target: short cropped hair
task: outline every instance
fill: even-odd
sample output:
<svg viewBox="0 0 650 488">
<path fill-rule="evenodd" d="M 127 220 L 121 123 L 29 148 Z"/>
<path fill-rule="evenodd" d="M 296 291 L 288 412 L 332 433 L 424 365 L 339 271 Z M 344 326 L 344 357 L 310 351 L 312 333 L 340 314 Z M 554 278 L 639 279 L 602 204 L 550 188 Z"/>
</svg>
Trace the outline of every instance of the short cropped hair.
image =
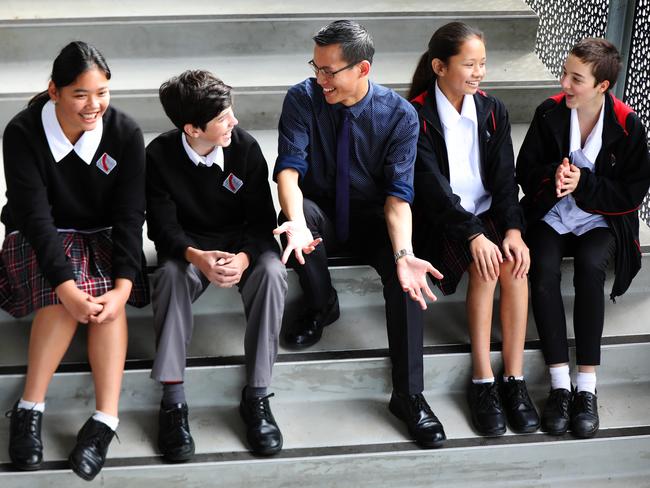
<svg viewBox="0 0 650 488">
<path fill-rule="evenodd" d="M 371 65 L 375 50 L 373 40 L 366 28 L 356 22 L 349 20 L 338 20 L 320 29 L 313 39 L 318 46 L 326 46 L 340 43 L 344 60 L 349 63 L 358 63 L 367 60 Z"/>
<path fill-rule="evenodd" d="M 182 131 L 186 123 L 205 131 L 206 124 L 232 105 L 231 87 L 208 71 L 202 70 L 188 70 L 164 82 L 159 88 L 159 97 L 165 113 L 176 127 Z"/>
<path fill-rule="evenodd" d="M 596 85 L 606 80 L 609 81 L 610 90 L 615 84 L 621 68 L 621 58 L 617 49 L 612 43 L 605 39 L 599 38 L 585 38 L 577 43 L 571 50 L 569 54 L 577 57 L 582 63 L 590 65 L 592 73 L 596 80 Z"/>
</svg>

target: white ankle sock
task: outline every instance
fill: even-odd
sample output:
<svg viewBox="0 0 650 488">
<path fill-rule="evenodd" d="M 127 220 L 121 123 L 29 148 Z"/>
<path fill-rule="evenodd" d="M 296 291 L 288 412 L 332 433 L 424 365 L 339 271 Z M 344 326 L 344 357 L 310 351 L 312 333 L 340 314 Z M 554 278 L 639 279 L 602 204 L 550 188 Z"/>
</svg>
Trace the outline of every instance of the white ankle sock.
<svg viewBox="0 0 650 488">
<path fill-rule="evenodd" d="M 29 410 L 34 410 L 42 413 L 45 409 L 45 403 L 43 402 L 33 402 L 27 401 L 21 398 L 18 403 L 17 408 L 19 408 Z"/>
<path fill-rule="evenodd" d="M 100 411 L 96 411 L 92 417 L 95 421 L 101 422 L 108 426 L 111 430 L 116 431 L 119 423 L 119 419 L 118 418 L 105 413 Z"/>
<path fill-rule="evenodd" d="M 494 377 L 489 377 L 491 378 L 482 378 L 476 379 L 472 378 L 472 383 L 475 384 L 484 384 L 493 383 L 494 381 Z"/>
<path fill-rule="evenodd" d="M 596 395 L 596 373 L 586 372 L 578 372 L 576 379 L 576 388 L 578 392 L 583 391 L 589 392 Z"/>
<path fill-rule="evenodd" d="M 571 382 L 568 365 L 564 365 L 557 367 L 550 367 L 549 372 L 551 376 L 551 388 L 556 389 L 561 388 L 566 390 L 571 391 Z"/>
</svg>

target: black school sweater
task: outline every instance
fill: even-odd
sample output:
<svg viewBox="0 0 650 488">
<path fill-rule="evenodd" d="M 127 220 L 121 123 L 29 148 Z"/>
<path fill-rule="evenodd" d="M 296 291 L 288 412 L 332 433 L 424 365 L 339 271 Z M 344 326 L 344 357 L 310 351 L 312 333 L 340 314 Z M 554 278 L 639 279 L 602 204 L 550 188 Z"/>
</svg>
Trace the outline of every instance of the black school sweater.
<svg viewBox="0 0 650 488">
<path fill-rule="evenodd" d="M 147 146 L 147 216 L 148 236 L 155 243 L 160 262 L 168 257 L 184 260 L 184 252 L 189 246 L 204 250 L 218 250 L 236 253 L 242 251 L 247 253 L 252 261 L 264 250 L 279 249 L 272 233 L 276 225 L 276 217 L 269 186 L 267 163 L 258 144 L 253 137 L 242 129 L 235 127 L 232 133 L 231 145 L 224 147 L 224 171 L 215 164 L 209 167 L 195 165 L 186 153 L 182 143 L 182 132 L 176 129 L 160 135 Z M 243 182 L 240 188 L 234 193 L 224 186 L 224 182 L 231 174 Z"/>
<path fill-rule="evenodd" d="M 145 208 L 144 189 L 144 173 L 145 165 L 143 136 L 137 124 L 125 114 L 111 107 L 104 113 L 102 139 L 91 163 L 87 164 L 73 151 L 57 163 L 50 152 L 41 119 L 41 112 L 46 100 L 42 100 L 28 107 L 15 116 L 6 127 L 3 138 L 4 169 L 7 187 L 7 201 L 0 218 L 8 233 L 17 230 L 21 232 L 34 249 L 39 267 L 53 288 L 74 277 L 72 268 L 67 261 L 57 229 L 88 230 L 112 226 L 112 279 L 125 278 L 134 281 L 142 266 L 142 228 Z M 105 152 L 118 163 L 107 175 L 96 164 Z"/>
</svg>

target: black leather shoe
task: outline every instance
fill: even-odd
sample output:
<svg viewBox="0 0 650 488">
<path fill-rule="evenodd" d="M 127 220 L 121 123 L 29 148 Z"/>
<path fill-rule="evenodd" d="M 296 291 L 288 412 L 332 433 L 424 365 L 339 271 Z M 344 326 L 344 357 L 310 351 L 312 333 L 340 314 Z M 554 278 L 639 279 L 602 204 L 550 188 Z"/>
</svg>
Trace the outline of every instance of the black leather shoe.
<svg viewBox="0 0 650 488">
<path fill-rule="evenodd" d="M 270 409 L 269 398 L 275 395 L 272 393 L 260 398 L 245 398 L 245 388 L 242 392 L 242 399 L 240 403 L 240 414 L 247 427 L 247 440 L 251 450 L 254 454 L 266 456 L 277 454 L 282 449 L 283 441 L 283 437 Z"/>
<path fill-rule="evenodd" d="M 599 420 L 597 402 L 597 396 L 589 392 L 581 391 L 574 394 L 572 407 L 570 424 L 572 433 L 577 437 L 582 438 L 589 438 L 594 436 L 599 429 Z"/>
<path fill-rule="evenodd" d="M 509 377 L 507 382 L 502 380 L 501 385 L 501 398 L 511 430 L 517 433 L 530 433 L 536 431 L 540 426 L 540 418 L 528 394 L 526 384 L 524 380 L 517 380 L 513 377 Z"/>
<path fill-rule="evenodd" d="M 188 420 L 188 407 L 186 403 L 178 403 L 167 409 L 161 405 L 159 412 L 158 448 L 166 460 L 172 462 L 183 462 L 188 460 L 195 454 L 195 445 L 191 435 Z"/>
<path fill-rule="evenodd" d="M 77 436 L 77 442 L 68 459 L 71 468 L 73 472 L 85 480 L 90 481 L 100 472 L 105 462 L 109 445 L 116 433 L 105 424 L 90 417 L 82 427 Z"/>
<path fill-rule="evenodd" d="M 468 400 L 471 414 L 471 418 L 474 428 L 480 435 L 491 437 L 503 435 L 506 430 L 506 419 L 499 395 L 498 386 L 496 381 L 491 383 L 470 384 L 468 392 Z"/>
<path fill-rule="evenodd" d="M 39 469 L 42 461 L 42 455 L 43 447 L 41 438 L 42 412 L 19 408 L 17 407 L 18 403 L 17 401 L 13 408 L 4 415 L 10 419 L 9 456 L 14 467 L 20 470 L 30 471 Z"/>
<path fill-rule="evenodd" d="M 561 435 L 568 431 L 570 421 L 570 417 L 572 398 L 572 392 L 563 388 L 551 389 L 542 413 L 541 424 L 542 431 L 546 432 L 553 435 Z"/>
<path fill-rule="evenodd" d="M 445 433 L 441 423 L 432 411 L 425 398 L 421 393 L 412 395 L 404 394 L 393 391 L 389 405 L 389 410 L 398 418 L 407 424 L 409 433 L 418 445 L 425 448 L 436 448 L 441 446 L 446 439 Z"/>
<path fill-rule="evenodd" d="M 311 310 L 307 310 L 297 318 L 291 330 L 284 335 L 284 341 L 286 346 L 299 349 L 306 348 L 313 345 L 319 341 L 322 335 L 323 328 L 337 320 L 340 315 L 338 297 L 336 291 L 332 288 L 328 304 L 324 309 L 317 311 Z"/>
</svg>

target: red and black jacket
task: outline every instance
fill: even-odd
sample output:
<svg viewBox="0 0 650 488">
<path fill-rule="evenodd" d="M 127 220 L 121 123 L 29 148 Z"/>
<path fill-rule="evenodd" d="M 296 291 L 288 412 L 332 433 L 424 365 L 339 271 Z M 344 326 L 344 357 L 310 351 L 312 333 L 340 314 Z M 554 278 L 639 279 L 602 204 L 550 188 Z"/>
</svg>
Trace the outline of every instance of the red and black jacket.
<svg viewBox="0 0 650 488">
<path fill-rule="evenodd" d="M 436 105 L 435 86 L 432 82 L 428 90 L 411 101 L 419 114 L 420 126 L 414 181 L 415 194 L 414 209 L 414 243 L 422 256 L 437 262 L 441 233 L 446 233 L 451 240 L 465 243 L 472 235 L 485 231 L 481 218 L 463 209 L 459 196 L 454 193 L 450 185 L 449 161 L 442 127 Z M 515 166 L 508 114 L 503 102 L 479 90 L 473 97 L 477 110 L 479 153 L 483 184 L 493 198 L 489 212 L 492 218 L 504 232 L 509 229 L 525 230 L 525 221 L 518 200 L 518 190 L 515 180 Z"/>
<path fill-rule="evenodd" d="M 615 279 L 611 294 L 612 299 L 623 294 L 641 267 L 641 252 L 639 244 L 638 209 L 650 187 L 650 155 L 648 151 L 645 128 L 632 109 L 609 93 L 605 96 L 605 108 L 602 138 L 602 147 L 596 159 L 593 171 L 582 167 L 579 183 L 573 194 L 577 204 L 584 211 L 605 216 L 616 239 Z M 521 202 L 529 223 L 542 218 L 558 201 L 555 190 L 555 172 L 562 159 L 569 156 L 570 118 L 571 110 L 566 106 L 564 94 L 559 94 L 544 101 L 537 109 L 518 156 L 516 168 L 517 180 L 525 195 Z"/>
</svg>

